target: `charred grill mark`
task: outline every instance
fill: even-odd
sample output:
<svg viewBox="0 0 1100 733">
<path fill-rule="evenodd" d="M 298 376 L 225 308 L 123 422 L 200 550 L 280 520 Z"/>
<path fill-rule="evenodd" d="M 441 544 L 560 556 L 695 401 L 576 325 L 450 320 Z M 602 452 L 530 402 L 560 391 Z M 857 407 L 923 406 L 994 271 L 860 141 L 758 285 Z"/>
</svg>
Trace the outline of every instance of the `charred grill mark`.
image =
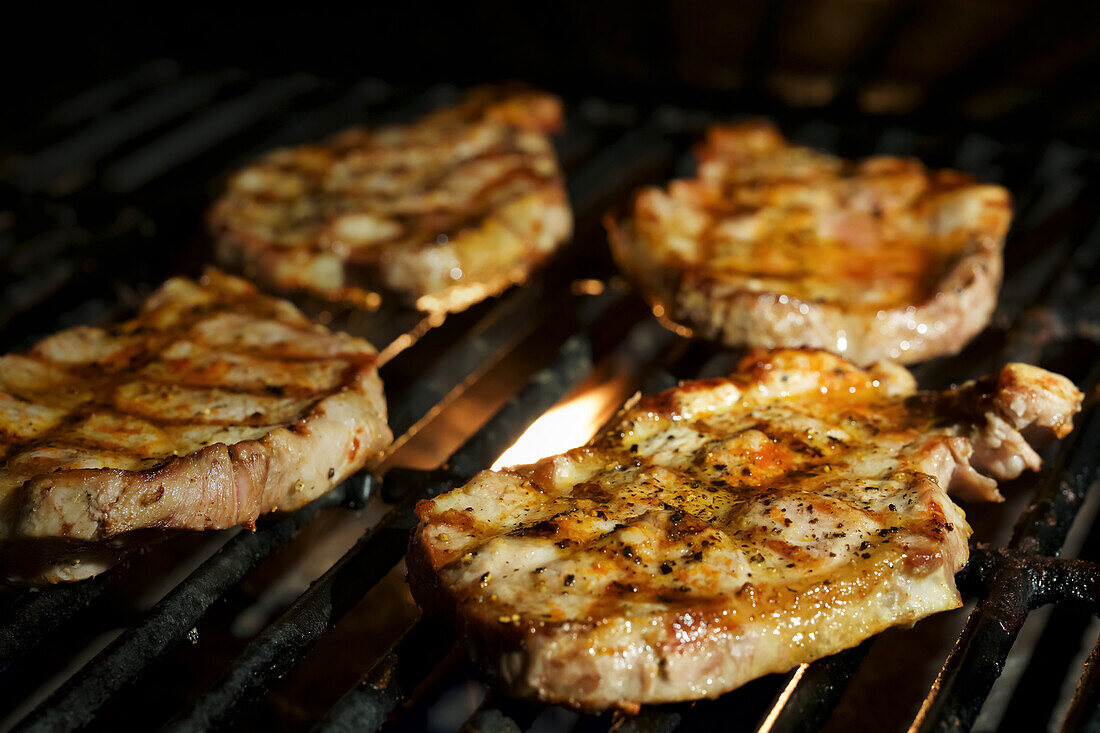
<svg viewBox="0 0 1100 733">
<path fill-rule="evenodd" d="M 535 524 L 520 528 L 514 531 L 514 535 L 531 538 L 550 538 L 557 537 L 562 528 L 558 523 L 556 517 L 547 520 L 541 521 Z"/>
<path fill-rule="evenodd" d="M 162 454 L 130 448 L 125 445 L 105 440 L 95 440 L 87 437 L 65 434 L 57 437 L 50 437 L 32 441 L 22 447 L 19 452 L 22 455 L 34 450 L 46 448 L 73 449 L 89 456 L 101 455 L 122 456 L 144 460 L 149 459 L 166 457 Z"/>
<path fill-rule="evenodd" d="M 196 423 L 193 418 L 175 419 L 123 411 L 97 403 L 85 403 L 65 416 L 62 421 L 51 429 L 30 439 L 20 440 L 0 428 L 0 435 L 8 451 L 5 455 L 8 459 L 41 448 L 72 448 L 89 455 L 123 456 L 145 460 L 158 460 L 172 457 L 177 453 L 149 452 L 130 448 L 121 443 L 75 435 L 74 431 L 92 415 L 109 415 L 132 418 L 149 423 L 153 428 L 166 427 L 188 427 L 223 428 L 245 426 L 278 429 L 282 424 L 268 424 L 259 419 L 249 421 L 235 420 L 208 420 Z M 150 436 L 150 440 L 158 439 L 162 436 Z M 308 412 L 312 405 L 300 412 Z M 206 445 L 213 444 L 219 441 L 210 441 Z"/>
<path fill-rule="evenodd" d="M 392 211 L 392 205 L 444 188 L 442 184 L 462 173 L 462 168 L 475 163 L 511 158 L 515 163 L 495 179 L 488 181 L 469 198 L 476 200 L 482 198 L 485 194 L 506 184 L 514 172 L 537 183 L 545 183 L 554 180 L 554 176 L 541 175 L 532 169 L 534 162 L 553 160 L 550 150 L 542 151 L 521 151 L 515 141 L 516 135 L 507 130 L 506 138 L 473 155 L 448 162 L 432 175 L 425 176 L 416 181 L 414 187 L 404 187 L 399 191 L 372 190 L 371 203 L 387 216 L 398 220 L 405 224 L 415 221 L 420 212 L 408 212 L 404 206 L 398 211 Z M 325 183 L 333 166 L 348 164 L 348 158 L 359 154 L 360 150 L 351 147 L 343 157 L 333 156 L 326 168 L 318 172 L 299 170 L 310 189 L 305 196 L 327 216 L 337 216 L 347 212 L 348 203 L 355 203 L 354 194 L 340 189 L 326 190 Z M 368 165 L 356 173 L 361 175 L 365 172 L 400 175 L 408 172 L 408 165 L 393 166 Z M 234 189 L 233 193 L 243 198 L 250 197 L 262 204 L 273 200 L 264 198 L 266 191 L 250 193 Z M 440 141 L 439 148 L 448 148 L 446 141 Z M 316 221 L 315 217 L 309 217 L 302 224 Z"/>
<path fill-rule="evenodd" d="M 247 356 L 261 356 L 272 361 L 293 364 L 328 363 L 334 361 L 345 361 L 360 364 L 364 368 L 373 366 L 377 359 L 377 354 L 373 353 L 353 352 L 337 352 L 312 356 L 274 353 L 271 349 L 225 346 L 217 346 L 217 352 L 230 355 Z"/>
<path fill-rule="evenodd" d="M 612 499 L 612 494 L 606 487 L 596 482 L 588 481 L 576 485 L 570 495 L 576 499 L 600 501 L 606 502 Z"/>
<path fill-rule="evenodd" d="M 138 379 L 123 381 L 118 386 L 126 384 L 147 384 L 165 388 L 178 387 L 193 391 L 219 392 L 233 395 L 266 398 L 276 397 L 291 402 L 317 395 L 319 399 L 338 390 L 341 386 L 348 383 L 349 378 L 340 378 L 325 386 L 316 388 L 292 384 L 258 384 L 247 386 L 208 382 L 193 382 L 186 379 L 174 379 L 167 377 L 158 377 L 141 374 Z M 344 372 L 354 374 L 363 368 L 354 364 L 350 369 Z"/>
</svg>

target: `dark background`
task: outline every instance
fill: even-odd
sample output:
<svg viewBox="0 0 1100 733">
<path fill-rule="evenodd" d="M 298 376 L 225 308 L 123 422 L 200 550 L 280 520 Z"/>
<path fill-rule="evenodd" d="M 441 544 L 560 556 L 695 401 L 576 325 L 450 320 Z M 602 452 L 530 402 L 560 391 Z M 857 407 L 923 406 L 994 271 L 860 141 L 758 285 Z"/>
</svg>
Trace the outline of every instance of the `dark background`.
<svg viewBox="0 0 1100 733">
<path fill-rule="evenodd" d="M 1100 104 L 1100 3 L 1026 0 L 867 0 L 627 2 L 549 2 L 533 12 L 525 2 L 428 3 L 411 0 L 387 2 L 202 2 L 38 4 L 9 9 L 5 47 L 7 83 L 14 94 L 3 126 L 29 125 L 50 103 L 153 58 L 175 59 L 190 71 L 230 66 L 267 73 L 304 71 L 335 79 L 381 78 L 389 82 L 469 82 L 519 77 L 566 94 L 597 94 L 605 98 L 730 105 L 767 113 L 772 107 L 826 108 L 838 112 L 901 116 L 930 125 L 961 123 L 995 130 L 1002 137 L 1062 137 L 1095 143 Z"/>
</svg>

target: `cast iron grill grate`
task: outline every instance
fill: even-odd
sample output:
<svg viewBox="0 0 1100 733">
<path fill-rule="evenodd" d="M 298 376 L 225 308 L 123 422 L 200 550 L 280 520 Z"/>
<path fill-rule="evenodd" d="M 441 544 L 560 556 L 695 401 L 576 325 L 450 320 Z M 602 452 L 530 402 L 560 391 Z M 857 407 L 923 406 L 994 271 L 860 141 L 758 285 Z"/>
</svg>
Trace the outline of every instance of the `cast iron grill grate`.
<svg viewBox="0 0 1100 733">
<path fill-rule="evenodd" d="M 383 366 L 395 435 L 404 443 L 492 371 L 537 341 L 542 346 L 522 361 L 530 377 L 436 469 L 391 468 L 379 481 L 364 473 L 301 511 L 260 521 L 258 531 L 176 538 L 91 581 L 30 592 L 12 592 L 0 617 L 0 697 L 16 730 L 128 727 L 185 730 L 230 727 L 279 717 L 270 700 L 286 677 L 311 664 L 314 648 L 400 565 L 417 499 L 446 490 L 493 463 L 530 423 L 605 367 L 630 364 L 629 388 L 653 389 L 731 367 L 729 354 L 679 341 L 659 326 L 613 276 L 598 218 L 636 187 L 690 169 L 689 145 L 719 113 L 588 100 L 572 100 L 560 150 L 578 223 L 575 241 L 532 283 L 434 325 L 400 309 L 375 319 L 337 313 L 337 324 L 387 345 L 404 333 L 427 331 Z M 5 351 L 59 327 L 117 317 L 133 306 L 139 293 L 175 271 L 195 272 L 204 249 L 195 242 L 201 210 L 220 172 L 271 146 L 312 139 L 357 122 L 398 120 L 454 98 L 454 88 L 410 89 L 372 80 L 345 86 L 302 74 L 262 80 L 234 70 L 190 76 L 170 64 L 133 76 L 129 92 L 111 87 L 119 103 L 96 117 L 60 106 L 52 138 L 8 165 L 0 197 L 0 324 Z M 993 325 L 961 354 L 916 369 L 921 386 L 935 387 L 985 373 L 1006 360 L 1028 360 L 1067 373 L 1094 398 L 1100 349 L 1096 154 L 1061 142 L 1018 144 L 962 129 L 936 130 L 838 114 L 785 112 L 775 117 L 794 139 L 847 154 L 917 154 L 932 165 L 957 166 L 1010 187 L 1019 209 L 1006 252 L 1007 278 Z M 978 543 L 959 581 L 974 605 L 923 702 L 910 716 L 914 730 L 966 730 L 975 724 L 1029 615 L 1043 605 L 1055 609 L 1018 680 L 1063 679 L 1082 638 L 1096 644 L 1093 617 L 1100 609 L 1100 538 L 1086 494 L 1096 477 L 1100 424 L 1091 398 L 1073 436 L 1054 451 L 1044 472 L 1008 488 L 1017 501 L 1001 509 L 974 509 Z M 655 707 L 635 717 L 574 715 L 488 696 L 467 711 L 466 730 L 691 730 L 706 725 L 773 731 L 826 729 L 852 680 L 870 666 L 878 640 L 782 675 L 765 678 L 714 701 Z M 283 728 L 315 726 L 322 730 L 419 729 L 455 690 L 471 689 L 471 668 L 452 633 L 431 620 L 417 620 L 358 667 L 363 681 L 331 692 L 326 708 L 284 721 Z M 363 536 L 245 636 L 225 630 L 259 593 L 255 581 L 332 513 L 363 516 Z M 1090 654 L 1064 717 L 1067 732 L 1100 727 L 1099 646 Z M 1010 703 L 993 725 L 1046 724 L 1061 697 L 1048 691 L 1024 707 Z M 192 680 L 170 670 L 190 659 L 204 671 Z M 1059 557 L 1072 530 L 1081 536 L 1071 557 Z M 159 581 L 175 565 L 180 578 Z"/>
</svg>

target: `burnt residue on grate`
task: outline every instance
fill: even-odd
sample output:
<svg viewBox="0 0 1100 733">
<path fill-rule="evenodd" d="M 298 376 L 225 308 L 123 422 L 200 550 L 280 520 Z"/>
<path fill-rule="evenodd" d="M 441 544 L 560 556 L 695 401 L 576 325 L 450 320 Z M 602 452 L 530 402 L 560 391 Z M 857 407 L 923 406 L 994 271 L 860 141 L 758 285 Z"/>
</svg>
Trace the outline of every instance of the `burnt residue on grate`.
<svg viewBox="0 0 1100 733">
<path fill-rule="evenodd" d="M 33 591 L 8 590 L 0 615 L 0 698 L 6 711 L 2 725 L 24 730 L 276 727 L 281 729 L 400 730 L 464 726 L 466 730 L 769 730 L 834 730 L 875 721 L 883 729 L 966 730 L 983 714 L 1008 731 L 1015 719 L 1042 728 L 1057 710 L 1070 731 L 1099 726 L 1095 617 L 1100 601 L 1099 531 L 1073 527 L 1094 521 L 1086 499 L 1096 476 L 1100 422 L 1094 404 L 1100 347 L 1096 154 L 1061 141 L 1028 143 L 1004 139 L 996 125 L 981 131 L 933 124 L 928 117 L 863 118 L 846 107 L 865 92 L 862 78 L 890 58 L 886 42 L 853 65 L 823 109 L 795 111 L 765 98 L 779 47 L 764 39 L 749 58 L 760 79 L 737 102 L 774 115 L 792 139 L 848 155 L 902 154 L 973 171 L 1014 191 L 1018 213 L 1007 243 L 1005 287 L 992 325 L 959 355 L 916 368 L 922 386 L 938 387 L 987 372 L 1006 360 L 1026 360 L 1066 373 L 1093 396 L 1073 435 L 1050 453 L 1045 471 L 1007 486 L 1008 504 L 969 510 L 976 532 L 971 564 L 957 578 L 973 609 L 877 639 L 785 674 L 759 679 L 716 700 L 648 708 L 636 716 L 587 716 L 500 699 L 484 689 L 451 630 L 434 620 L 417 618 L 399 580 L 415 500 L 455 485 L 492 463 L 535 418 L 594 374 L 621 373 L 623 390 L 652 389 L 730 368 L 730 355 L 678 339 L 657 326 L 638 299 L 614 275 L 598 219 L 635 187 L 691 170 L 690 145 L 719 114 L 700 109 L 580 99 L 567 104 L 567 132 L 557 141 L 578 223 L 574 241 L 529 284 L 436 323 L 400 308 L 377 317 L 332 312 L 333 324 L 395 348 L 383 369 L 396 443 L 382 466 L 381 482 L 365 472 L 297 513 L 264 518 L 256 530 L 171 539 L 90 582 Z M 300 73 L 265 79 L 234 69 L 191 74 L 163 62 L 104 85 L 98 107 L 81 98 L 60 105 L 32 140 L 34 149 L 4 168 L 0 200 L 0 323 L 5 351 L 63 326 L 114 319 L 173 271 L 195 272 L 205 258 L 199 216 L 224 171 L 259 150 L 321 137 L 352 123 L 404 119 L 456 97 L 455 87 L 410 88 L 373 79 L 343 84 Z M 982 710 L 1026 623 L 1040 607 L 1054 607 L 1037 649 L 1027 649 L 1021 682 L 1041 689 L 1031 697 L 1023 687 L 1004 711 Z M 891 686 L 876 665 L 924 628 L 934 628 L 946 650 L 910 644 L 906 686 Z M 437 469 L 401 467 L 402 452 L 419 441 L 434 446 Z M 463 433 L 455 448 L 438 440 L 439 424 Z M 1004 52 L 994 46 L 980 57 L 991 70 Z M 932 90 L 938 100 L 962 92 L 942 84 Z M 884 26 L 899 33 L 909 9 Z M 964 79 L 969 94 L 978 84 L 980 69 Z"/>
</svg>

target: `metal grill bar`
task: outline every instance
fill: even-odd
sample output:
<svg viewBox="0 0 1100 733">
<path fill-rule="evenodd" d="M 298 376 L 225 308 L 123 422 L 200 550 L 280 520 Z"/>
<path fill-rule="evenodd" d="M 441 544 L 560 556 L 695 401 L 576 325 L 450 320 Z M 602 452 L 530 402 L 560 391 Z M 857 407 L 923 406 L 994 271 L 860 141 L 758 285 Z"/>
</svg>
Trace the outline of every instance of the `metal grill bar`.
<svg viewBox="0 0 1100 733">
<path fill-rule="evenodd" d="M 371 474 L 362 474 L 297 511 L 264 524 L 254 532 L 242 532 L 228 542 L 226 546 L 176 587 L 150 611 L 140 623 L 129 629 L 20 723 L 16 730 L 31 731 L 73 729 L 87 724 L 101 706 L 200 622 L 208 610 L 260 562 L 292 539 L 325 508 L 335 506 L 345 500 L 348 488 L 353 482 L 372 483 Z M 36 638 L 44 635 L 38 630 Z"/>
<path fill-rule="evenodd" d="M 1100 730 L 1100 640 L 1098 640 L 1086 663 L 1085 672 L 1080 681 L 1064 723 L 1063 733 L 1095 733 Z"/>
<path fill-rule="evenodd" d="M 316 141 L 348 127 L 388 115 L 382 106 L 396 98 L 401 100 L 391 113 L 410 116 L 419 105 L 419 99 L 406 94 L 402 95 L 396 88 L 377 79 L 367 79 L 354 85 L 336 100 L 312 110 L 307 115 L 294 115 L 274 133 L 257 141 L 247 141 L 239 152 L 239 159 L 245 160 L 283 146 Z"/>
<path fill-rule="evenodd" d="M 1094 404 L 1082 418 L 1080 424 L 1060 452 L 1057 466 L 1017 524 L 1009 548 L 1042 555 L 1055 555 L 1063 543 L 1072 521 L 1097 477 L 1099 469 L 1094 459 L 1100 452 L 1100 409 Z M 1097 384 L 1095 369 L 1089 384 L 1093 390 Z"/>
<path fill-rule="evenodd" d="M 799 733 L 817 730 L 821 721 L 827 720 L 838 703 L 848 683 L 864 660 L 874 640 L 870 639 L 857 646 L 808 665 L 802 665 L 791 674 L 768 714 L 759 726 L 760 733 Z"/>
<path fill-rule="evenodd" d="M 25 190 L 37 190 L 45 188 L 61 173 L 96 161 L 123 143 L 187 113 L 211 100 L 222 87 L 243 77 L 243 73 L 236 71 L 221 71 L 202 76 L 192 77 L 177 84 L 168 86 L 145 98 L 133 106 L 101 118 L 93 125 L 41 152 L 19 170 L 15 177 L 15 184 Z"/>
<path fill-rule="evenodd" d="M 526 728 L 498 709 L 490 706 L 484 709 L 480 709 L 464 723 L 461 729 L 461 733 L 520 733 Z"/>
<path fill-rule="evenodd" d="M 665 168 L 673 158 L 675 147 L 665 134 L 658 115 L 652 115 L 643 123 L 600 151 L 589 164 L 569 177 L 567 181 L 571 204 L 581 212 L 576 219 L 581 220 L 599 216 L 618 197 L 629 191 L 632 186 Z M 555 264 L 551 263 L 549 267 L 554 268 Z"/>
<path fill-rule="evenodd" d="M 1093 407 L 1060 453 L 1060 465 L 1040 490 L 1037 498 L 1019 522 L 1009 549 L 1026 553 L 1027 562 L 1004 564 L 993 573 L 989 585 L 989 595 L 981 600 L 969 619 L 957 646 L 948 659 L 914 724 L 914 730 L 923 733 L 970 728 L 999 673 L 1028 612 L 1037 605 L 1054 600 L 1046 597 L 1042 577 L 1036 577 L 1037 563 L 1053 562 L 1035 556 L 1054 554 L 1063 542 L 1072 519 L 1097 475 L 1095 457 L 1100 449 L 1100 413 Z M 1070 583 L 1070 589 L 1087 590 Z"/>
<path fill-rule="evenodd" d="M 421 620 L 368 672 L 362 684 L 345 694 L 318 724 L 316 730 L 359 732 L 380 729 L 394 708 L 412 695 L 413 691 L 450 652 L 465 653 L 457 645 L 455 634 L 447 625 Z"/>
<path fill-rule="evenodd" d="M 479 708 L 461 725 L 460 733 L 518 733 L 529 729 L 540 714 L 545 708 L 524 701 L 502 698 L 489 691 Z"/>
<path fill-rule="evenodd" d="M 42 123 L 47 128 L 70 128 L 90 118 L 106 113 L 114 106 L 139 89 L 166 83 L 178 75 L 180 70 L 176 62 L 166 59 L 159 59 L 141 65 L 133 72 L 123 77 L 110 80 L 85 90 L 66 101 L 59 104 L 44 116 Z"/>
<path fill-rule="evenodd" d="M 460 341 L 438 357 L 432 369 L 409 388 L 390 417 L 390 425 L 395 435 L 406 436 L 418 422 L 426 419 L 446 405 L 448 396 L 463 382 L 472 380 L 485 371 L 494 363 L 493 355 L 502 352 L 518 342 L 532 331 L 537 325 L 529 318 L 530 308 L 545 297 L 545 291 L 538 283 L 507 296 L 506 301 L 496 308 Z"/>
<path fill-rule="evenodd" d="M 921 3 L 907 0 L 896 4 L 893 14 L 880 34 L 875 38 L 872 46 L 849 68 L 843 73 L 843 85 L 834 98 L 833 106 L 840 109 L 849 109 L 858 105 L 859 93 L 864 83 L 880 71 L 897 39 L 919 11 Z"/>
<path fill-rule="evenodd" d="M 1000 549 L 990 553 L 994 569 L 988 572 L 993 574 L 1008 573 L 1026 578 L 1026 582 L 1021 587 L 1027 590 L 1026 596 L 1032 608 L 1052 603 L 1059 604 L 1073 603 L 1100 613 L 1100 565 L 1090 561 L 1072 558 L 1047 557 L 1006 549 Z"/>
<path fill-rule="evenodd" d="M 77 251 L 66 257 L 51 260 L 38 269 L 33 276 L 7 286 L 0 308 L 0 327 L 7 342 L 14 346 L 21 345 L 26 339 L 44 334 L 44 324 L 34 313 L 41 314 L 52 322 L 60 311 L 86 301 L 115 273 L 125 269 L 139 268 L 153 257 L 134 263 L 134 253 L 150 240 L 147 221 L 139 217 L 128 217 L 94 238 L 96 261 L 88 262 L 84 257 L 90 254 L 93 241 L 87 232 L 77 231 L 64 235 Z"/>
<path fill-rule="evenodd" d="M 179 168 L 196 155 L 212 147 L 289 104 L 292 100 L 318 88 L 318 79 L 304 75 L 295 75 L 263 83 L 243 97 L 222 103 L 200 114 L 189 124 L 175 130 L 107 167 L 102 176 L 103 187 L 109 194 L 122 195 L 130 193 L 170 170 Z"/>
<path fill-rule="evenodd" d="M 0 669 L 4 669 L 36 645 L 38 641 L 52 634 L 76 614 L 85 610 L 102 595 L 109 581 L 105 576 L 81 583 L 69 584 L 47 590 L 25 593 L 8 608 L 0 626 L 4 630 L 0 634 Z"/>
<path fill-rule="evenodd" d="M 1051 609 L 1043 630 L 1033 648 L 1026 668 L 1015 683 L 1015 690 L 1027 691 L 1026 695 L 1021 694 L 1013 695 L 1005 708 L 998 731 L 1008 733 L 1014 730 L 1043 730 L 1055 719 L 1065 679 L 1051 673 L 1051 670 L 1070 669 L 1070 664 L 1078 651 L 1092 615 L 1087 606 L 1063 604 Z M 995 700 L 998 686 L 1002 686 L 1005 681 L 998 681 L 991 692 L 990 701 Z M 1027 631 L 1026 626 L 1016 644 L 1022 644 Z M 975 726 L 981 728 L 981 713 Z M 1029 621 L 1035 620 L 1035 616 L 1030 616 Z"/>
<path fill-rule="evenodd" d="M 929 92 L 928 106 L 942 108 L 956 105 L 969 95 L 988 89 L 995 83 L 1000 81 L 1005 70 L 1031 55 L 1041 55 L 1049 52 L 1050 45 L 1059 30 L 1057 22 L 1050 22 L 1056 18 L 1039 4 L 1017 16 L 1013 24 L 1001 37 L 980 52 L 963 75 L 953 74 L 933 82 Z"/>
</svg>

